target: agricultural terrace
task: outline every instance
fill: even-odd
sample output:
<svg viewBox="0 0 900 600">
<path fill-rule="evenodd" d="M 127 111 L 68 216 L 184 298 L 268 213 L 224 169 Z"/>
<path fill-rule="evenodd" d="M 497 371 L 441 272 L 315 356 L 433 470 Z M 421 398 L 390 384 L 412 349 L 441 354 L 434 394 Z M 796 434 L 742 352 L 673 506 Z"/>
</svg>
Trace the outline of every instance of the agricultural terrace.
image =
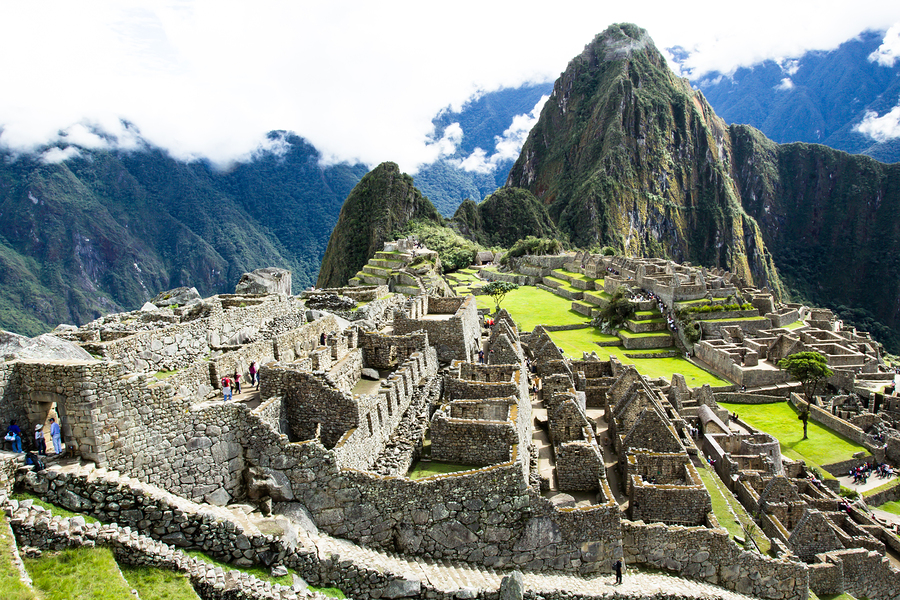
<svg viewBox="0 0 900 600">
<path fill-rule="evenodd" d="M 601 333 L 597 328 L 588 326 L 582 329 L 550 332 L 551 339 L 571 358 L 580 360 L 582 352 L 595 352 L 604 361 L 613 355 L 624 364 L 634 365 L 640 373 L 651 378 L 662 377 L 671 378 L 674 372 L 683 374 L 689 386 L 694 387 L 709 384 L 713 387 L 731 384 L 679 356 L 660 358 L 661 350 L 626 350 L 618 337 Z M 506 295 L 500 306 L 509 312 L 522 332 L 530 332 L 538 325 L 562 325 L 589 324 L 589 318 L 571 309 L 571 301 L 539 288 L 530 286 L 522 286 Z M 493 300 L 488 296 L 477 296 L 478 307 L 493 310 Z M 626 352 L 633 356 L 648 356 L 648 358 L 633 358 L 626 356 Z M 630 334 L 635 337 L 653 334 Z"/>
</svg>

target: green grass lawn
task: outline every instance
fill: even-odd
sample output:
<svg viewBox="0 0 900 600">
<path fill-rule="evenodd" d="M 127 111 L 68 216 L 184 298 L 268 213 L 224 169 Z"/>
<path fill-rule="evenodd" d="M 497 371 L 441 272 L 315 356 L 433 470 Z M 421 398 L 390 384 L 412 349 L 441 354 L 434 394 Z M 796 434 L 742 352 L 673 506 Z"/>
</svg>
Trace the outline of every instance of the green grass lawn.
<svg viewBox="0 0 900 600">
<path fill-rule="evenodd" d="M 10 497 L 19 501 L 27 500 L 31 500 L 34 504 L 52 512 L 52 514 L 65 518 L 77 516 L 83 517 L 86 523 L 95 523 L 99 520 L 87 514 L 73 512 L 59 506 L 45 502 L 37 496 L 27 492 L 17 492 Z"/>
<path fill-rule="evenodd" d="M 562 269 L 557 269 L 552 272 L 558 277 L 562 274 L 570 278 L 588 282 L 593 282 L 600 281 L 602 286 L 604 280 L 592 278 L 580 273 L 573 272 Z"/>
<path fill-rule="evenodd" d="M 199 597 L 191 585 L 190 581 L 186 575 L 178 572 L 144 566 L 136 566 L 120 564 L 120 569 L 128 584 L 137 591 L 141 600 L 199 600 Z"/>
<path fill-rule="evenodd" d="M 801 320 L 799 320 L 784 326 L 784 330 L 785 329 L 791 330 L 799 328 L 805 325 L 805 323 Z"/>
<path fill-rule="evenodd" d="M 482 468 L 476 466 L 442 462 L 435 461 L 427 462 L 418 461 L 413 467 L 409 473 L 407 478 L 415 480 L 440 474 L 454 473 Z"/>
<path fill-rule="evenodd" d="M 709 466 L 705 464 L 697 469 L 702 481 L 710 494 L 714 513 L 720 525 L 726 529 L 732 538 L 739 537 L 746 539 L 745 526 L 752 531 L 752 536 L 761 553 L 769 554 L 771 550 L 771 542 L 753 521 L 743 506 L 725 486 Z M 752 544 L 748 541 L 747 546 Z"/>
<path fill-rule="evenodd" d="M 13 539 L 5 514 L 0 511 L 0 598 L 7 600 L 36 600 L 36 595 L 20 579 L 20 573 L 14 562 L 13 549 Z"/>
<path fill-rule="evenodd" d="M 896 515 L 900 515 L 900 501 L 891 501 L 881 505 L 876 508 Z"/>
<path fill-rule="evenodd" d="M 640 373 L 651 378 L 664 377 L 670 380 L 674 372 L 682 374 L 690 387 L 698 387 L 707 384 L 715 387 L 729 385 L 728 382 L 708 372 L 679 356 L 670 358 L 643 358 L 633 359 L 625 356 L 625 352 L 637 354 L 660 353 L 661 349 L 641 350 L 626 350 L 621 346 L 597 346 L 596 341 L 614 341 L 617 337 L 600 333 L 598 329 L 591 327 L 586 329 L 551 332 L 551 337 L 557 345 L 562 348 L 569 358 L 581 360 L 582 352 L 596 352 L 601 360 L 609 360 L 610 355 L 614 355 L 624 364 L 634 365 Z"/>
<path fill-rule="evenodd" d="M 851 459 L 853 454 L 860 451 L 867 451 L 864 447 L 810 420 L 808 424 L 809 439 L 803 440 L 803 428 L 793 407 L 786 402 L 756 405 L 724 403 L 719 404 L 730 412 L 738 414 L 741 418 L 754 427 L 770 434 L 779 440 L 783 454 L 789 458 L 805 460 L 808 466 L 819 468 L 823 477 L 829 477 L 820 466 Z"/>
<path fill-rule="evenodd" d="M 530 332 L 538 325 L 566 325 L 590 322 L 589 318 L 572 310 L 571 305 L 572 301 L 533 286 L 522 286 L 507 294 L 500 306 L 509 312 L 521 332 Z M 493 310 L 494 306 L 492 298 L 486 295 L 476 296 L 478 303 L 478 307 Z"/>
<path fill-rule="evenodd" d="M 37 590 L 41 592 L 46 600 L 120 600 L 133 597 L 130 592 L 131 587 L 121 574 L 110 549 L 102 547 L 69 549 L 58 552 L 44 552 L 40 558 L 23 560 Z"/>
</svg>

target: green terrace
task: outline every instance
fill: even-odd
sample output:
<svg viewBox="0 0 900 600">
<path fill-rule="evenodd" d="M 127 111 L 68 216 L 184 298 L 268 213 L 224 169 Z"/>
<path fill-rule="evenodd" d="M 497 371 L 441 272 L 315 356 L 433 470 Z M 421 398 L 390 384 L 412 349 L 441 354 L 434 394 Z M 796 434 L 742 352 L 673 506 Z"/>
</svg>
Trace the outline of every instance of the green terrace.
<svg viewBox="0 0 900 600">
<path fill-rule="evenodd" d="M 574 280 L 578 280 L 596 284 L 598 281 L 600 286 L 604 284 L 604 279 L 600 279 L 592 278 L 580 273 L 573 272 L 563 269 L 554 269 L 552 272 L 555 277 L 569 281 Z"/>
<path fill-rule="evenodd" d="M 828 478 L 832 477 L 820 467 L 851 459 L 856 452 L 867 452 L 863 446 L 811 420 L 808 423 L 808 440 L 803 440 L 803 427 L 795 409 L 787 401 L 773 404 L 760 404 L 756 405 L 727 403 L 719 404 L 731 413 L 737 413 L 740 418 L 752 426 L 768 433 L 778 439 L 783 453 L 787 458 L 804 460 L 808 466 L 818 468 L 822 476 Z"/>
<path fill-rule="evenodd" d="M 702 299 L 683 301 L 678 301 L 674 303 L 676 308 L 688 308 L 708 304 L 710 303 L 710 300 L 706 298 L 700 298 Z"/>
<path fill-rule="evenodd" d="M 643 374 L 649 377 L 671 377 L 673 373 L 681 373 L 692 388 L 707 383 L 715 387 L 730 385 L 726 381 L 704 370 L 680 356 L 661 358 L 667 353 L 658 349 L 645 349 L 625 350 L 619 337 L 601 333 L 599 329 L 588 325 L 588 318 L 571 309 L 572 302 L 540 288 L 529 286 L 523 286 L 506 295 L 500 306 L 509 312 L 523 333 L 532 331 L 536 325 L 565 325 L 584 324 L 583 328 L 550 332 L 551 339 L 571 358 L 580 359 L 583 352 L 595 352 L 603 360 L 608 360 L 612 354 L 624 364 L 632 364 Z M 667 333 L 636 334 L 624 332 L 636 339 L 647 337 L 672 340 Z M 493 300 L 487 296 L 476 296 L 479 308 L 494 309 Z M 640 358 L 626 357 L 626 352 L 630 355 Z M 641 311 L 658 315 L 652 311 Z"/>
</svg>

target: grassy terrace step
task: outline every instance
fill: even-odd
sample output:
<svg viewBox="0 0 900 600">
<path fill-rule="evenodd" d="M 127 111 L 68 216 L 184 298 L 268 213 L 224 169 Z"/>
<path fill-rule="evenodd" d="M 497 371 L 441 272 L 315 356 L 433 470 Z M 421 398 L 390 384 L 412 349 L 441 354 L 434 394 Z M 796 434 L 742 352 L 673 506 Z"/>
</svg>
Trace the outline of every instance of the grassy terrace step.
<svg viewBox="0 0 900 600">
<path fill-rule="evenodd" d="M 675 302 L 675 306 L 679 308 L 687 308 L 702 305 L 709 304 L 710 300 L 706 298 L 700 298 L 702 299 L 683 301 L 679 301 Z"/>
<path fill-rule="evenodd" d="M 379 267 L 368 264 L 363 266 L 362 272 L 372 274 L 379 277 L 389 278 L 394 272 L 393 270 Z"/>
<path fill-rule="evenodd" d="M 603 280 L 589 277 L 583 274 L 569 271 L 562 269 L 556 269 L 551 272 L 556 277 L 570 281 L 573 280 L 578 280 L 593 283 L 600 281 L 602 286 Z"/>
<path fill-rule="evenodd" d="M 761 316 L 755 317 L 746 317 L 726 319 L 717 319 L 713 318 L 709 319 L 696 319 L 699 321 L 713 321 L 716 323 L 733 323 L 750 322 L 766 320 L 766 318 Z M 696 314 L 702 314 L 701 312 Z"/>
</svg>

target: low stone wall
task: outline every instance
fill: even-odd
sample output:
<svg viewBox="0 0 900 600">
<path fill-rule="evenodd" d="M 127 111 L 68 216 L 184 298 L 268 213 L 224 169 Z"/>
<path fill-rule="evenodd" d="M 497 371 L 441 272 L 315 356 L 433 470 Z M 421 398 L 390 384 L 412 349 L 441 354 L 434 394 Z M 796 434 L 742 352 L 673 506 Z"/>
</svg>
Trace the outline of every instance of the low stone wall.
<svg viewBox="0 0 900 600">
<path fill-rule="evenodd" d="M 799 311 L 795 309 L 791 309 L 783 312 L 773 313 L 766 313 L 764 316 L 770 320 L 775 328 L 779 328 L 784 327 L 799 320 L 800 319 L 800 315 Z"/>
<path fill-rule="evenodd" d="M 694 527 L 672 527 L 659 524 L 646 524 L 624 520 L 622 524 L 625 560 L 626 564 L 641 564 L 666 570 L 687 578 L 708 580 L 733 591 L 758 598 L 777 600 L 806 600 L 808 593 L 808 569 L 804 564 L 787 560 L 777 560 L 739 549 L 724 529 L 710 529 Z"/>
<path fill-rule="evenodd" d="M 559 444 L 555 447 L 555 461 L 557 484 L 558 489 L 562 491 L 596 491 L 600 489 L 601 480 L 605 478 L 605 467 L 601 451 L 594 440 L 584 441 L 567 442 Z"/>
<path fill-rule="evenodd" d="M 767 395 L 737 392 L 716 392 L 714 395 L 717 402 L 744 404 L 772 404 L 786 401 L 786 396 Z"/>
<path fill-rule="evenodd" d="M 702 332 L 704 338 L 714 338 L 721 337 L 721 327 L 739 327 L 745 333 L 753 333 L 764 330 L 771 329 L 772 325 L 770 320 L 763 318 L 764 319 L 744 320 L 711 320 L 697 321 L 700 325 Z"/>
<path fill-rule="evenodd" d="M 462 464 L 483 466 L 510 461 L 515 452 L 514 447 L 519 439 L 512 421 L 485 421 L 474 419 L 461 419 L 447 417 L 441 410 L 433 416 L 431 423 L 431 453 L 432 459 Z"/>
</svg>

